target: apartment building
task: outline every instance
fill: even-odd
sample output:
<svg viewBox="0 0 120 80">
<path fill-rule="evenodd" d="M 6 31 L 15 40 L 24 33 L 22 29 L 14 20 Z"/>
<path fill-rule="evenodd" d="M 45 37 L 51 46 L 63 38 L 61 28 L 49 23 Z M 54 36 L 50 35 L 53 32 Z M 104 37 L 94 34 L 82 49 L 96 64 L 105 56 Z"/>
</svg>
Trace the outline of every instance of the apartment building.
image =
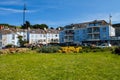
<svg viewBox="0 0 120 80">
<path fill-rule="evenodd" d="M 82 43 L 97 44 L 106 43 L 110 43 L 110 40 L 112 36 L 115 36 L 115 29 L 108 23 L 104 20 L 94 20 L 94 21 L 82 23 L 77 24 L 73 24 L 65 26 L 63 31 L 60 32 L 60 43 L 73 44 L 84 44 Z"/>
</svg>

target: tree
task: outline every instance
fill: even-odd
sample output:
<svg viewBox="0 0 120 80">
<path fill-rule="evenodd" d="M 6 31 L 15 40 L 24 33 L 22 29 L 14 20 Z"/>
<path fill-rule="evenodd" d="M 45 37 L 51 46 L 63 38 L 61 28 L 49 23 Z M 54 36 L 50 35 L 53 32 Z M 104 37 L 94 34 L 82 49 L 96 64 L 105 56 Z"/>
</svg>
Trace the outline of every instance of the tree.
<svg viewBox="0 0 120 80">
<path fill-rule="evenodd" d="M 0 25 L 5 26 L 9 26 L 9 24 L 3 24 L 5 23 L 1 24 Z"/>
<path fill-rule="evenodd" d="M 3 26 L 9 28 L 16 28 L 16 26 L 8 24 L 0 24 L 0 26 Z"/>
<path fill-rule="evenodd" d="M 40 28 L 40 24 L 36 24 L 31 27 L 32 28 L 36 29 Z"/>
<path fill-rule="evenodd" d="M 29 29 L 27 28 L 32 26 L 31 25 L 29 21 L 27 21 L 22 25 L 22 29 Z"/>
<path fill-rule="evenodd" d="M 44 28 L 48 29 L 48 26 L 45 24 L 41 24 L 41 28 L 43 28 L 44 30 Z"/>
<path fill-rule="evenodd" d="M 44 29 L 44 28 L 48 29 L 48 26 L 45 24 L 36 24 L 32 26 L 32 28 L 37 29 Z"/>
<path fill-rule="evenodd" d="M 50 29 L 55 29 L 52 27 L 50 27 Z"/>
<path fill-rule="evenodd" d="M 63 30 L 65 28 L 63 27 L 59 26 L 61 27 L 57 27 L 56 30 Z"/>
<path fill-rule="evenodd" d="M 19 40 L 20 47 L 24 47 L 24 43 L 25 44 L 28 42 L 21 39 L 24 37 L 19 35 L 18 38 L 18 42 Z"/>
</svg>

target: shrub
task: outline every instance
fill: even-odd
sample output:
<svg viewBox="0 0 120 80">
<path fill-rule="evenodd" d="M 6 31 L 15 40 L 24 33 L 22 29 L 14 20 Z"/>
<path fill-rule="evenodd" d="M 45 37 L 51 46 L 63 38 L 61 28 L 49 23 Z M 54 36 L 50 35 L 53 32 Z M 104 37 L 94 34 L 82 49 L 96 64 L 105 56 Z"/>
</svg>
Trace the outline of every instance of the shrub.
<svg viewBox="0 0 120 80">
<path fill-rule="evenodd" d="M 55 53 L 59 51 L 61 47 L 59 46 L 42 46 L 44 47 L 40 47 L 38 50 L 38 52 L 43 53 Z"/>
<path fill-rule="evenodd" d="M 82 49 L 82 47 L 74 47 L 70 46 L 68 47 L 61 47 L 61 50 L 60 48 L 59 53 L 79 53 Z"/>
<path fill-rule="evenodd" d="M 114 54 L 116 54 L 120 55 L 120 47 L 116 47 L 113 51 Z"/>
<path fill-rule="evenodd" d="M 9 48 L 9 52 L 11 53 L 15 53 L 16 52 L 16 48 Z"/>
<path fill-rule="evenodd" d="M 18 47 L 12 44 L 9 44 L 4 47 L 7 48 Z"/>
<path fill-rule="evenodd" d="M 18 53 L 27 53 L 28 52 L 29 54 L 30 50 L 31 49 L 25 48 L 11 48 L 7 49 L 4 49 L 0 50 L 0 54 L 5 54 Z"/>
<path fill-rule="evenodd" d="M 0 54 L 9 54 L 10 53 L 8 49 L 3 49 L 5 50 L 0 50 Z"/>
<path fill-rule="evenodd" d="M 91 52 L 100 52 L 109 51 L 113 50 L 109 47 L 103 48 L 97 47 L 93 47 L 89 46 L 85 47 L 86 46 L 82 47 L 82 50 L 80 51 L 81 53 L 86 52 L 86 53 Z"/>
</svg>

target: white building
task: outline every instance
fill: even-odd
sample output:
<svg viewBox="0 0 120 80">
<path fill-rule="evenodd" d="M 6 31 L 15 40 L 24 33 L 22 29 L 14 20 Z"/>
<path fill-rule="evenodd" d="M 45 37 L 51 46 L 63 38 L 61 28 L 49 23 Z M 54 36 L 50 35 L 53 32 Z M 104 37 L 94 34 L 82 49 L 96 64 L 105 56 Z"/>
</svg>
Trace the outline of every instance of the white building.
<svg viewBox="0 0 120 80">
<path fill-rule="evenodd" d="M 1 40 L 0 44 L 1 48 L 3 48 L 7 45 L 10 44 L 18 46 L 18 35 L 16 34 L 17 33 L 9 29 L 2 29 L 4 30 L 0 30 L 0 40 L 1 38 L 0 42 Z"/>
<path fill-rule="evenodd" d="M 57 30 L 49 29 L 45 30 L 39 29 L 31 29 L 29 32 L 29 44 L 35 43 L 44 44 L 55 43 L 59 43 L 59 31 Z"/>
<path fill-rule="evenodd" d="M 18 36 L 22 36 L 22 40 L 27 41 L 28 41 L 29 44 L 46 44 L 55 43 L 59 43 L 59 30 L 49 29 L 44 30 L 40 29 L 28 29 L 30 30 L 22 29 L 12 29 L 6 28 L 8 29 L 1 29 L 0 32 L 0 48 L 4 48 L 6 45 L 11 44 L 17 46 L 21 45 L 20 44 L 19 41 Z"/>
</svg>

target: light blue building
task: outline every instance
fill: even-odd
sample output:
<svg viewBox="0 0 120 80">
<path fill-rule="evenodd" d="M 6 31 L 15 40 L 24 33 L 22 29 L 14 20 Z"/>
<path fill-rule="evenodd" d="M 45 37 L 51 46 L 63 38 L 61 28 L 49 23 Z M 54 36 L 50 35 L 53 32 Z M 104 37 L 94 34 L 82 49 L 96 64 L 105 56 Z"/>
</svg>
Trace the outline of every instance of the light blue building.
<svg viewBox="0 0 120 80">
<path fill-rule="evenodd" d="M 60 43 L 73 44 L 79 44 L 77 45 L 86 43 L 89 44 L 94 44 L 99 45 L 97 44 L 108 43 L 109 45 L 112 36 L 115 36 L 115 29 L 111 26 L 112 25 L 103 20 L 97 20 L 89 22 L 88 22 L 76 24 L 73 24 L 65 26 L 63 31 L 60 32 Z"/>
</svg>

